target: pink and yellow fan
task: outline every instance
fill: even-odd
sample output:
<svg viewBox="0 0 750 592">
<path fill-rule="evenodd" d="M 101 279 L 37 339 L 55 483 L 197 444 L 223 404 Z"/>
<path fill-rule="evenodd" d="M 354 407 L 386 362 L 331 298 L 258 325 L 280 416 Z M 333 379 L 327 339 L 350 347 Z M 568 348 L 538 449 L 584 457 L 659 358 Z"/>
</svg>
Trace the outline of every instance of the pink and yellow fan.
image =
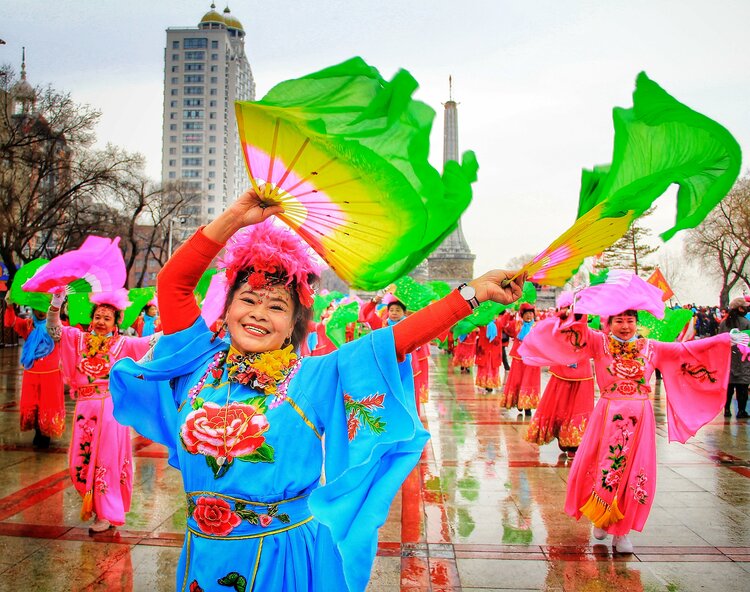
<svg viewBox="0 0 750 592">
<path fill-rule="evenodd" d="M 59 255 L 43 266 L 28 280 L 23 285 L 23 290 L 37 292 L 58 293 L 63 292 L 69 294 L 93 292 L 109 292 L 123 287 L 126 280 L 126 269 L 122 253 L 119 247 L 119 237 L 112 239 L 95 236 L 88 236 L 80 248 Z"/>
<path fill-rule="evenodd" d="M 471 198 L 471 184 L 476 178 L 477 164 L 472 152 L 464 154 L 463 164 L 449 161 L 442 176 L 428 163 L 429 135 L 435 111 L 410 97 L 418 85 L 408 72 L 401 70 L 389 83 L 359 57 L 336 66 L 275 86 L 261 101 L 236 103 L 238 127 L 250 183 L 268 205 L 281 203 L 286 211 L 278 217 L 300 235 L 342 279 L 357 289 L 378 290 L 407 273 L 425 258 L 453 230 Z"/>
</svg>

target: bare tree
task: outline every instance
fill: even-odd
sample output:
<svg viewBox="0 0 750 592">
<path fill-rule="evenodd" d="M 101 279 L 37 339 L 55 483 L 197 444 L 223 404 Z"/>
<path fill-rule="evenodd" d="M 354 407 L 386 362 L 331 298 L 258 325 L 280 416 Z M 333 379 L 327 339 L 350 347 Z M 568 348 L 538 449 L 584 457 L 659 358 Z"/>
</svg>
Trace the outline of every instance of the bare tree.
<svg viewBox="0 0 750 592">
<path fill-rule="evenodd" d="M 112 211 L 103 196 L 117 185 L 140 158 L 110 145 L 100 150 L 93 149 L 94 127 L 101 115 L 98 111 L 75 103 L 69 95 L 56 92 L 51 87 L 33 89 L 23 80 L 20 84 L 11 73 L 0 82 L 0 257 L 7 267 L 11 280 L 18 266 L 40 256 L 50 258 L 79 245 L 86 235 L 92 233 L 111 235 L 116 229 L 112 224 Z"/>
<path fill-rule="evenodd" d="M 728 306 L 731 291 L 738 286 L 750 288 L 750 269 L 748 265 L 750 258 L 750 176 L 745 176 L 739 180 L 724 200 L 713 210 L 699 226 L 688 232 L 685 248 L 687 254 L 696 258 L 703 264 L 706 270 L 719 278 L 722 284 L 719 296 L 720 305 L 724 307 Z"/>
</svg>

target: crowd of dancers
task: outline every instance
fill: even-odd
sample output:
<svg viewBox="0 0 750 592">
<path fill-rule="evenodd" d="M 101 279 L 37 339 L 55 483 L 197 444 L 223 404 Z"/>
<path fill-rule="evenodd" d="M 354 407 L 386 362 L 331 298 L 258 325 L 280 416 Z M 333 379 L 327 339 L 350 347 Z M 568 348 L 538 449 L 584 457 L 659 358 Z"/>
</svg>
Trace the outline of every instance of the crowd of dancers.
<svg viewBox="0 0 750 592">
<path fill-rule="evenodd" d="M 638 311 L 664 309 L 663 301 L 640 278 L 632 277 L 629 291 L 613 293 L 617 305 L 595 330 L 576 304 L 582 294 L 563 293 L 554 312 L 538 313 L 527 301 L 467 334 L 454 336 L 451 329 L 484 301 L 512 305 L 521 295 L 524 278 L 501 270 L 489 272 L 412 314 L 395 292 L 365 302 L 338 348 L 324 330 L 335 305 L 313 322 L 312 307 L 319 270 L 309 250 L 295 235 L 268 222 L 281 206 L 264 207 L 251 190 L 179 248 L 158 276 L 158 300 L 149 301 L 127 335 L 118 328 L 128 303 L 125 289 L 91 294 L 91 322 L 87 327 L 73 326 L 66 320 L 64 291 L 55 292 L 47 310 L 35 310 L 30 318 L 20 318 L 9 304 L 4 321 L 25 340 L 20 359 L 24 369 L 20 407 L 21 431 L 35 430 L 33 444 L 43 449 L 65 432 L 64 383 L 76 403 L 69 452 L 70 476 L 82 499 L 81 517 L 95 534 L 125 524 L 134 488 L 130 428 L 168 448 L 170 464 L 182 472 L 188 518 L 183 552 L 177 570 L 177 589 L 208 590 L 218 582 L 241 579 L 263 590 L 363 589 L 368 580 L 377 534 L 395 493 L 418 460 L 428 436 L 419 411 L 428 398 L 430 342 L 439 339 L 449 349 L 456 372 L 473 373 L 480 396 L 499 391 L 499 406 L 529 417 L 525 440 L 541 446 L 554 441 L 571 461 L 564 510 L 573 517 L 590 519 L 596 540 L 612 536 L 614 550 L 633 553 L 629 532 L 643 529 L 656 493 L 656 430 L 651 397 L 651 375 L 658 369 L 666 385 L 668 438 L 683 442 L 722 411 L 734 388 L 744 418 L 747 393 L 742 348 L 748 341 L 745 299 L 733 301 L 715 336 L 666 343 L 638 336 Z M 227 249 L 219 265 L 227 280 L 218 318 L 208 324 L 193 294 L 199 279 L 223 248 Z M 548 367 L 549 381 L 541 393 L 541 367 Z"/>
</svg>

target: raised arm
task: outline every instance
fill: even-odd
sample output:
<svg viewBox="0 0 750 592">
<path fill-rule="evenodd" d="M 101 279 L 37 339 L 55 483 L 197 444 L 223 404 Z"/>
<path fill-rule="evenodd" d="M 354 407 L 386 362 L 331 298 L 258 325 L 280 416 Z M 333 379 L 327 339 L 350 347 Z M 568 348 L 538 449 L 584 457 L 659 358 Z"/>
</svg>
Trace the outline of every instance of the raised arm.
<svg viewBox="0 0 750 592">
<path fill-rule="evenodd" d="M 282 206 L 261 207 L 259 197 L 252 191 L 247 191 L 226 210 L 206 226 L 200 229 L 174 253 L 157 277 L 157 291 L 159 298 L 161 324 L 165 334 L 171 334 L 190 327 L 200 315 L 200 309 L 195 301 L 193 292 L 204 271 L 210 266 L 211 262 L 234 233 L 245 226 L 257 223 L 283 210 Z"/>
<path fill-rule="evenodd" d="M 393 330 L 398 360 L 403 360 L 406 354 L 442 334 L 456 323 L 471 313 L 471 307 L 458 291 L 454 290 L 444 298 L 411 315 L 396 325 Z M 515 279 L 505 288 L 501 287 L 501 282 L 514 276 L 513 272 L 494 270 L 474 280 L 469 284 L 475 289 L 477 301 L 481 303 L 488 300 L 508 304 L 518 299 L 522 293 L 522 288 L 525 277 Z"/>
</svg>

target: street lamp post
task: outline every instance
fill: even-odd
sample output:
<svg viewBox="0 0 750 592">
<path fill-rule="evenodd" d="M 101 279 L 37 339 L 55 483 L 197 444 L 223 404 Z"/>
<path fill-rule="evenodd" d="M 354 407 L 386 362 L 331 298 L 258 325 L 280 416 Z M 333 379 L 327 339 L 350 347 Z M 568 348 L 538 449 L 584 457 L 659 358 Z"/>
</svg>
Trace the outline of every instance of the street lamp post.
<svg viewBox="0 0 750 592">
<path fill-rule="evenodd" d="M 168 259 L 171 259 L 173 250 L 173 227 L 176 220 L 182 225 L 186 223 L 186 217 L 182 216 L 178 216 L 176 217 L 170 217 L 169 221 L 168 240 Z"/>
</svg>

